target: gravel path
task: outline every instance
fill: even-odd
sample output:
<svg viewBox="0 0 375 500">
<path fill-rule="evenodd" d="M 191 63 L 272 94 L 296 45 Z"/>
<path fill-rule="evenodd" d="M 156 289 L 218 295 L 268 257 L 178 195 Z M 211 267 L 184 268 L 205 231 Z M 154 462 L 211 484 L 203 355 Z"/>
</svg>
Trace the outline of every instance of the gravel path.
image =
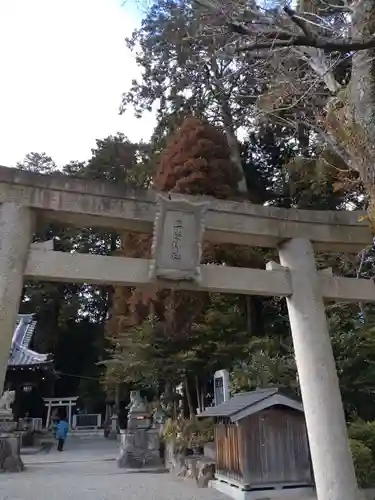
<svg viewBox="0 0 375 500">
<path fill-rule="evenodd" d="M 212 489 L 198 489 L 193 481 L 174 477 L 170 474 L 130 473 L 125 473 L 119 469 L 114 461 L 109 461 L 112 449 L 112 459 L 116 453 L 116 445 L 108 442 L 98 444 L 81 442 L 83 443 L 68 443 L 67 450 L 60 454 L 53 452 L 45 455 L 25 456 L 24 460 L 27 465 L 27 470 L 20 474 L 0 474 L 0 500 L 39 500 L 43 498 L 51 500 L 225 500 L 229 499 Z"/>
</svg>

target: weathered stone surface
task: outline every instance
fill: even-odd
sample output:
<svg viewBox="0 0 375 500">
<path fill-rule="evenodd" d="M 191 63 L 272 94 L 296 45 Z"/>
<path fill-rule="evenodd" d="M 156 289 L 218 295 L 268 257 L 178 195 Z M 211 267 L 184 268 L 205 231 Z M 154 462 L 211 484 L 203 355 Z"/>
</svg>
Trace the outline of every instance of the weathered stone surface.
<svg viewBox="0 0 375 500">
<path fill-rule="evenodd" d="M 44 210 L 43 217 L 48 219 L 84 227 L 93 226 L 151 233 L 156 212 L 155 193 L 149 190 L 133 191 L 106 183 L 69 178 L 65 176 L 47 176 L 0 166 L 0 202 L 16 202 L 17 204 Z M 287 209 L 211 199 L 206 197 L 210 202 L 210 208 L 207 214 L 205 239 L 217 243 L 247 244 L 257 246 L 276 246 L 285 239 L 304 235 L 310 238 L 317 250 L 346 251 L 359 252 L 373 240 L 367 222 L 357 222 L 364 212 L 332 211 L 320 211 Z M 187 197 L 194 202 L 205 198 Z"/>
<path fill-rule="evenodd" d="M 18 316 L 19 306 L 23 285 L 23 276 L 27 259 L 29 246 L 32 239 L 34 223 L 34 215 L 30 209 L 20 206 L 14 202 L 0 204 L 0 393 L 3 392 L 5 377 L 15 324 Z"/>
<path fill-rule="evenodd" d="M 121 443 L 120 454 L 117 460 L 117 463 L 120 468 L 130 468 L 139 469 L 143 467 L 162 467 L 162 462 L 160 456 L 160 442 L 158 432 L 153 429 L 135 429 L 133 430 L 127 430 L 121 433 Z"/>
<path fill-rule="evenodd" d="M 7 472 L 22 472 L 24 469 L 24 465 L 20 456 L 20 437 L 17 435 L 11 435 L 7 436 L 3 435 L 4 436 L 0 436 L 0 471 Z"/>
<path fill-rule="evenodd" d="M 144 400 L 141 396 L 139 391 L 131 391 L 130 398 L 130 403 L 128 407 L 129 411 L 128 418 L 128 430 L 138 429 L 149 429 L 151 425 L 150 415 L 147 411 L 146 404 Z"/>
<path fill-rule="evenodd" d="M 190 478 L 195 480 L 199 488 L 204 488 L 208 487 L 209 481 L 214 479 L 215 469 L 215 460 L 209 457 L 203 455 L 191 456 L 187 456 L 177 449 L 172 441 L 166 442 L 165 453 L 165 463 L 167 468 L 174 474 L 180 477 Z"/>
<path fill-rule="evenodd" d="M 206 463 L 205 464 L 204 461 L 200 462 L 200 466 L 197 479 L 197 483 L 198 487 L 203 488 L 207 488 L 209 484 L 210 481 L 214 479 L 215 471 L 215 463 L 210 461 Z"/>
<path fill-rule="evenodd" d="M 135 413 L 133 412 L 141 413 L 145 413 L 146 411 L 146 405 L 144 399 L 145 398 L 142 398 L 139 390 L 132 390 L 130 393 L 130 403 L 128 407 L 129 411 L 129 413 Z"/>
<path fill-rule="evenodd" d="M 20 456 L 17 456 L 11 455 L 7 457 L 6 457 L 2 465 L 2 470 L 5 472 L 11 472 L 15 473 L 18 472 L 22 472 L 24 469 L 24 465 Z"/>
<path fill-rule="evenodd" d="M 3 433 L 10 433 L 14 432 L 17 428 L 17 422 L 13 421 L 13 417 L 12 415 L 12 419 L 2 419 L 0 416 L 0 434 Z"/>
<path fill-rule="evenodd" d="M 335 363 L 331 343 L 322 293 L 319 289 L 319 281 L 313 248 L 309 239 L 297 238 L 284 243 L 279 252 L 280 264 L 289 268 L 293 286 L 293 295 L 286 297 L 299 381 L 302 396 L 317 495 L 320 500 L 358 500 L 358 490 L 355 471 L 348 441 L 347 428 Z"/>
<path fill-rule="evenodd" d="M 157 198 L 158 210 L 155 221 L 152 251 L 153 258 L 150 270 L 150 278 L 162 278 L 176 281 L 185 280 L 200 281 L 201 242 L 204 230 L 204 218 L 209 206 L 209 202 L 195 202 L 185 199 L 178 199 L 174 200 L 166 198 L 159 194 Z"/>
</svg>

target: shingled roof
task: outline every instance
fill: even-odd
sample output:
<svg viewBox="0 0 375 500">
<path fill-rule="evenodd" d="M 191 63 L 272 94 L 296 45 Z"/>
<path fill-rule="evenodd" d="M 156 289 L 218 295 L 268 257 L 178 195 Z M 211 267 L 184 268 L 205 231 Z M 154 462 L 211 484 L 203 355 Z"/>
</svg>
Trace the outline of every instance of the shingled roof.
<svg viewBox="0 0 375 500">
<path fill-rule="evenodd" d="M 33 337 L 36 325 L 37 324 L 32 314 L 20 314 L 18 317 L 13 335 L 12 342 L 11 351 L 8 363 L 8 368 L 29 367 L 50 364 L 53 362 L 50 354 L 41 354 L 34 351 L 29 348 L 31 342 Z"/>
<path fill-rule="evenodd" d="M 200 418 L 209 417 L 225 417 L 234 422 L 267 408 L 278 405 L 292 408 L 303 413 L 303 407 L 302 403 L 293 398 L 286 395 L 278 388 L 268 388 L 266 389 L 260 389 L 249 392 L 239 393 L 227 401 L 219 405 L 208 408 L 197 416 Z"/>
</svg>

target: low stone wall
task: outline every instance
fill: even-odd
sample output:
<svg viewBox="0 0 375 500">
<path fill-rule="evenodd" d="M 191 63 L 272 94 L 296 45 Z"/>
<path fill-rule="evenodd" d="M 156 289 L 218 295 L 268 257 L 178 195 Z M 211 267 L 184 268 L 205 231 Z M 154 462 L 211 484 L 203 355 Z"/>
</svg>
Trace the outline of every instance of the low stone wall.
<svg viewBox="0 0 375 500">
<path fill-rule="evenodd" d="M 165 444 L 165 466 L 170 472 L 178 476 L 192 479 L 196 481 L 198 487 L 203 488 L 208 487 L 210 481 L 214 478 L 215 470 L 215 461 L 211 456 L 199 455 L 186 455 L 182 453 L 176 448 L 175 443 L 171 441 L 167 441 Z"/>
<path fill-rule="evenodd" d="M 16 433 L 8 435 L 4 433 L 0 435 L 0 471 L 7 472 L 22 472 L 24 469 L 24 465 L 21 458 L 20 454 L 21 442 L 21 437 Z"/>
</svg>

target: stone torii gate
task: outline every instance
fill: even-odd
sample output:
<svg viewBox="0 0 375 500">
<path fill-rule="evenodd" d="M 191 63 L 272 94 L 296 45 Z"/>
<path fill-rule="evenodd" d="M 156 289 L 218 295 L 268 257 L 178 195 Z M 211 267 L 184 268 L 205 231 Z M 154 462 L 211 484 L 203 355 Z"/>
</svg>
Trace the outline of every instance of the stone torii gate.
<svg viewBox="0 0 375 500">
<path fill-rule="evenodd" d="M 372 280 L 335 277 L 330 271 L 317 272 L 313 250 L 333 252 L 358 252 L 373 242 L 367 224 L 358 222 L 361 214 L 353 212 L 337 212 L 290 210 L 233 202 L 173 195 L 173 199 L 165 199 L 150 191 L 130 191 L 109 185 L 58 176 L 44 176 L 0 167 L 0 386 L 3 387 L 5 372 L 24 279 L 115 285 L 142 286 L 152 283 L 163 288 L 172 287 L 240 294 L 286 297 L 305 413 L 318 500 L 357 500 L 359 495 L 348 440 L 343 408 L 325 314 L 324 299 L 360 302 L 375 301 L 375 286 Z M 84 227 L 101 227 L 123 231 L 154 232 L 153 260 L 66 253 L 53 251 L 53 242 L 30 244 L 37 219 Z M 201 239 L 213 242 L 278 248 L 281 264 L 269 263 L 266 270 L 199 264 Z"/>
</svg>

